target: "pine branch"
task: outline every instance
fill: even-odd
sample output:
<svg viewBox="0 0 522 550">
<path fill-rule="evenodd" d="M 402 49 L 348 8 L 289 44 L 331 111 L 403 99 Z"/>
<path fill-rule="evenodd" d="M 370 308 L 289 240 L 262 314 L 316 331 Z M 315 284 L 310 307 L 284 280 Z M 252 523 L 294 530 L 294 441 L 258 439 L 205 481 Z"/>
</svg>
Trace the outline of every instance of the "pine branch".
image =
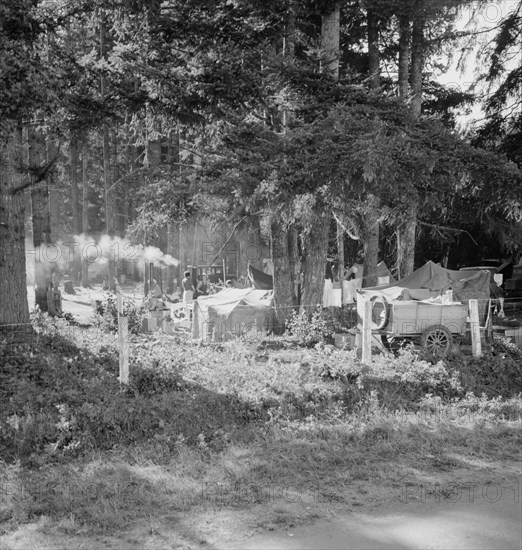
<svg viewBox="0 0 522 550">
<path fill-rule="evenodd" d="M 240 219 L 234 227 L 231 233 L 221 248 L 208 265 L 212 266 L 217 259 L 221 254 L 227 245 L 229 243 L 237 228 L 248 216 L 244 216 L 244 217 Z"/>
<path fill-rule="evenodd" d="M 431 224 L 424 222 L 419 221 L 418 223 L 421 225 L 437 230 L 444 230 L 453 232 L 458 233 L 466 233 L 471 239 L 476 246 L 480 246 L 478 244 L 471 234 L 466 230 L 462 230 L 446 226 Z"/>
<path fill-rule="evenodd" d="M 22 192 L 28 188 L 33 187 L 46 180 L 49 173 L 51 169 L 54 165 L 58 158 L 60 152 L 59 147 L 55 156 L 45 164 L 41 166 L 31 166 L 27 168 L 27 171 L 31 177 L 30 177 L 28 181 L 18 186 L 11 189 L 10 192 L 11 195 L 15 195 Z"/>
</svg>

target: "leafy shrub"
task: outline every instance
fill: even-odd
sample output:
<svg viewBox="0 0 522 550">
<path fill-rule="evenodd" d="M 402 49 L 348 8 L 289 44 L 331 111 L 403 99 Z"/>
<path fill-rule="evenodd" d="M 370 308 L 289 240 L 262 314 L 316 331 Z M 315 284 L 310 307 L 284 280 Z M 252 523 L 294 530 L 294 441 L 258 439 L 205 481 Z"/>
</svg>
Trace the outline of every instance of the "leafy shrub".
<svg viewBox="0 0 522 550">
<path fill-rule="evenodd" d="M 391 358 L 384 355 L 375 356 L 370 367 L 366 371 L 365 377 L 409 385 L 416 388 L 425 393 L 431 392 L 448 396 L 460 392 L 461 388 L 457 373 L 450 368 L 442 361 L 431 363 L 421 358 L 416 350 L 410 345 L 399 350 L 398 355 Z"/>
<path fill-rule="evenodd" d="M 459 372 L 461 383 L 465 391 L 472 392 L 476 395 L 485 395 L 490 398 L 498 396 L 507 397 L 514 397 L 522 394 L 522 350 L 504 338 L 495 338 L 489 347 L 484 348 L 482 356 L 478 357 L 462 355 L 451 360 L 451 365 Z"/>
<path fill-rule="evenodd" d="M 450 400 L 443 401 L 441 397 L 428 394 L 422 399 L 418 403 L 420 410 L 430 413 L 436 413 L 440 418 L 469 420 L 494 421 L 516 421 L 520 422 L 521 417 L 520 398 L 505 399 L 499 396 L 493 398 L 489 398 L 484 394 L 479 397 L 472 392 L 468 392 L 462 397 L 456 397 Z"/>
<path fill-rule="evenodd" d="M 345 383 L 358 377 L 362 370 L 364 370 L 357 356 L 356 350 L 342 350 L 330 344 L 320 343 L 315 344 L 314 349 L 315 353 L 309 358 L 312 371 L 314 375 L 324 379 L 340 380 Z"/>
<path fill-rule="evenodd" d="M 294 311 L 291 318 L 287 324 L 287 330 L 291 340 L 300 346 L 311 347 L 319 343 L 333 343 L 333 330 L 325 314 L 320 309 L 316 309 L 311 315 L 305 311 L 298 312 Z"/>
<path fill-rule="evenodd" d="M 158 359 L 154 359 L 150 365 L 143 365 L 135 361 L 129 370 L 131 371 L 129 389 L 145 396 L 149 396 L 172 391 L 178 391 L 185 389 L 186 385 L 178 372 L 174 371 L 163 364 Z"/>
<path fill-rule="evenodd" d="M 95 319 L 95 324 L 101 329 L 108 332 L 117 332 L 118 327 L 117 295 L 107 290 L 103 296 L 102 300 L 97 302 L 93 307 L 93 311 Z M 128 318 L 128 329 L 130 333 L 137 334 L 141 333 L 142 329 L 142 322 L 145 312 L 143 306 L 137 306 L 133 300 L 123 295 L 123 315 Z"/>
<path fill-rule="evenodd" d="M 311 369 L 314 374 L 324 379 L 339 380 L 344 386 L 344 401 L 349 410 L 356 410 L 360 412 L 362 406 L 374 397 L 384 407 L 392 410 L 404 408 L 408 409 L 415 408 L 415 403 L 428 393 L 448 398 L 462 394 L 458 372 L 441 362 L 433 364 L 421 358 L 412 346 L 401 349 L 396 356 L 374 355 L 371 365 L 367 366 L 362 364 L 355 351 L 346 351 L 340 350 L 331 345 L 317 344 L 314 349 L 319 353 L 310 358 Z"/>
</svg>

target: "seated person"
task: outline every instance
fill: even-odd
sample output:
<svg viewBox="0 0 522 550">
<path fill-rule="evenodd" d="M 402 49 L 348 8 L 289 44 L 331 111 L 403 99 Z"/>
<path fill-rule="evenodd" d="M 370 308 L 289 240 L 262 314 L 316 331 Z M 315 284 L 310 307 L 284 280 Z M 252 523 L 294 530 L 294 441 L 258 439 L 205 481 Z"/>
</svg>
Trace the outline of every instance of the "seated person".
<svg viewBox="0 0 522 550">
<path fill-rule="evenodd" d="M 196 291 L 196 297 L 201 296 L 205 296 L 209 294 L 209 289 L 208 278 L 206 274 L 202 274 L 200 279 L 197 284 Z"/>
</svg>

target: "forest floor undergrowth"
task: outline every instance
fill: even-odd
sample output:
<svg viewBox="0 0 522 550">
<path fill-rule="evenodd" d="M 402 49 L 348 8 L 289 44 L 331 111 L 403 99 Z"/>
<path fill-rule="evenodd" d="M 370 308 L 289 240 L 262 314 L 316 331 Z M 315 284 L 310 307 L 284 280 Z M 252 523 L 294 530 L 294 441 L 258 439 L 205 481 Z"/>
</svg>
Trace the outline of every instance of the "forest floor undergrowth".
<svg viewBox="0 0 522 550">
<path fill-rule="evenodd" d="M 159 334 L 131 339 L 131 384 L 122 390 L 117 382 L 118 364 L 114 334 L 36 320 L 34 340 L 17 355 L 13 351 L 2 369 L 3 407 L 0 412 L 1 548 L 219 548 L 266 531 L 275 532 L 348 515 L 398 509 L 406 503 L 434 501 L 448 506 L 471 498 L 494 499 L 499 489 L 504 500 L 515 494 L 520 472 L 520 352 L 501 341 L 481 363 L 467 357 L 431 364 L 409 349 L 393 358 L 377 356 L 370 368 L 361 366 L 354 354 L 322 343 L 305 348 L 283 339 L 270 346 L 261 336 L 206 346 Z"/>
</svg>

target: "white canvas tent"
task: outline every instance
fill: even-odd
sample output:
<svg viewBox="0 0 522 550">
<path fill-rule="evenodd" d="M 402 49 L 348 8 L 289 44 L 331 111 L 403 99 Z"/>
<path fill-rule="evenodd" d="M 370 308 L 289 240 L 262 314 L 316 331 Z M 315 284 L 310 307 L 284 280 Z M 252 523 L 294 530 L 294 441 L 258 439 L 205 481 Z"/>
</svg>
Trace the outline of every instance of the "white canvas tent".
<svg viewBox="0 0 522 550">
<path fill-rule="evenodd" d="M 213 295 L 198 297 L 193 304 L 193 313 L 192 334 L 193 338 L 200 338 L 204 341 L 214 338 L 219 340 L 232 336 L 238 336 L 256 328 L 266 332 L 269 328 L 272 295 L 272 291 L 249 288 L 243 289 L 227 288 Z"/>
</svg>

